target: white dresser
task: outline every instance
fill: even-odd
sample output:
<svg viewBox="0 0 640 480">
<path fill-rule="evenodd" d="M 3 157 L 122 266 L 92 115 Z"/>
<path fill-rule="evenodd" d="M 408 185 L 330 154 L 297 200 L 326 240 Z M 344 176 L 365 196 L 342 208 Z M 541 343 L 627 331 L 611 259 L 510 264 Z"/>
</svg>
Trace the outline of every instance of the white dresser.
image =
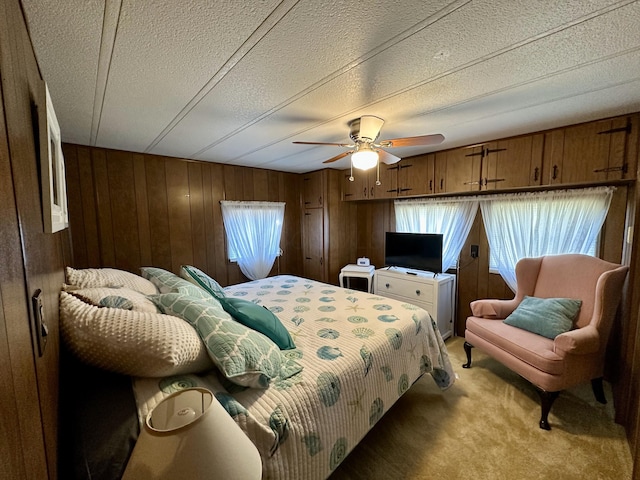
<svg viewBox="0 0 640 480">
<path fill-rule="evenodd" d="M 374 293 L 383 296 L 407 302 L 423 308 L 429 312 L 438 326 L 443 339 L 453 335 L 453 328 L 455 293 L 455 275 L 447 274 L 441 274 L 435 275 L 429 272 L 423 272 L 395 267 L 391 269 L 376 269 L 374 277 Z"/>
</svg>

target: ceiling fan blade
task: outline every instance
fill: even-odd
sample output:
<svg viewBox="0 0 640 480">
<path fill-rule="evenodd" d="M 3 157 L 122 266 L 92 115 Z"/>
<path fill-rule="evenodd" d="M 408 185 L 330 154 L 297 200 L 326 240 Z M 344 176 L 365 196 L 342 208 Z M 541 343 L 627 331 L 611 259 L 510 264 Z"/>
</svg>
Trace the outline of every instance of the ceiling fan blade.
<svg viewBox="0 0 640 480">
<path fill-rule="evenodd" d="M 369 115 L 364 116 L 360 117 L 359 134 L 359 138 L 367 138 L 373 141 L 377 138 L 382 127 L 384 123 L 384 120 L 378 117 Z"/>
<path fill-rule="evenodd" d="M 386 148 L 395 147 L 420 146 L 437 145 L 443 142 L 445 138 L 440 134 L 434 134 L 432 135 L 428 135 L 409 137 L 400 138 L 381 141 L 380 144 Z"/>
<path fill-rule="evenodd" d="M 291 143 L 297 144 L 312 145 L 317 145 L 336 146 L 350 148 L 354 147 L 355 146 L 351 144 L 335 143 L 314 142 L 295 141 Z"/>
<path fill-rule="evenodd" d="M 376 151 L 378 152 L 380 161 L 381 161 L 386 164 L 393 164 L 398 162 L 402 159 L 398 157 L 387 152 L 383 150 L 380 149 Z"/>
<path fill-rule="evenodd" d="M 347 151 L 349 152 L 344 152 L 329 159 L 324 161 L 323 163 L 331 163 L 341 159 L 353 153 L 352 151 Z"/>
</svg>

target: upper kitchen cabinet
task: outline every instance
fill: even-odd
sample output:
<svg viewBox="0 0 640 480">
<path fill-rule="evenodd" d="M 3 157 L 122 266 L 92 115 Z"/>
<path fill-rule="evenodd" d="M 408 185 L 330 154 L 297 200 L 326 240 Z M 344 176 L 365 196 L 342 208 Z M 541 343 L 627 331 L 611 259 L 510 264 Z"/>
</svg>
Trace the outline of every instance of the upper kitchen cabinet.
<svg viewBox="0 0 640 480">
<path fill-rule="evenodd" d="M 321 170 L 304 174 L 302 177 L 302 183 L 301 187 L 302 191 L 303 208 L 318 208 L 323 207 L 325 201 L 324 196 L 326 189 L 326 177 Z"/>
<path fill-rule="evenodd" d="M 459 148 L 435 153 L 435 193 L 448 193 L 478 191 L 480 190 L 481 176 L 481 170 L 483 150 L 482 146 Z"/>
<path fill-rule="evenodd" d="M 545 133 L 544 157 L 543 166 L 544 173 L 543 184 L 566 184 L 635 178 L 637 162 L 638 134 L 638 114 L 634 114 L 557 129 Z"/>
<path fill-rule="evenodd" d="M 397 163 L 397 173 L 398 179 L 397 196 L 410 196 L 430 194 L 435 193 L 434 177 L 435 163 L 435 154 L 425 154 L 406 158 Z"/>
<path fill-rule="evenodd" d="M 527 136 L 517 137 L 491 142 L 482 146 L 482 190 L 493 190 L 540 185 L 542 180 L 542 161 L 544 138 L 544 134 L 536 134 Z"/>
</svg>

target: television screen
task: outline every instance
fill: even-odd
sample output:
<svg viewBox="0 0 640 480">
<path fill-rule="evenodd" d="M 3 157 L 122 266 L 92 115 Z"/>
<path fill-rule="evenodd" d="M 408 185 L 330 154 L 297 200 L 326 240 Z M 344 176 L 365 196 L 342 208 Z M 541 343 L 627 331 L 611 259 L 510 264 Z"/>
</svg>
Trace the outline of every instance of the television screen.
<svg viewBox="0 0 640 480">
<path fill-rule="evenodd" d="M 443 238 L 443 234 L 417 233 L 408 233 L 386 232 L 385 245 L 385 265 L 391 267 L 401 267 L 438 273 L 442 273 L 442 260 Z"/>
</svg>

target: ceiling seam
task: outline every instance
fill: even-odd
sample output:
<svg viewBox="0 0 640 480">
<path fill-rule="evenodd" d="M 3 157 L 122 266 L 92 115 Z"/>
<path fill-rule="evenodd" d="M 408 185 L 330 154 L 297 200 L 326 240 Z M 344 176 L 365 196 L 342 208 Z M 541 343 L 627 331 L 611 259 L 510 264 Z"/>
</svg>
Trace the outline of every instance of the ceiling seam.
<svg viewBox="0 0 640 480">
<path fill-rule="evenodd" d="M 122 8 L 122 0 L 114 0 L 105 2 L 97 70 L 90 136 L 90 146 L 96 146 L 104 105 L 111 64 L 113 57 L 113 53 L 119 24 L 119 20 Z"/>
<path fill-rule="evenodd" d="M 305 96 L 383 52 L 407 39 L 419 32 L 445 18 L 473 0 L 459 0 L 446 6 L 434 14 L 406 29 L 360 57 L 319 80 L 313 84 L 260 115 L 251 121 L 243 125 L 192 154 L 192 157 L 196 158 L 203 153 L 253 125 L 261 121 L 276 112 Z M 330 122 L 340 117 L 337 116 L 310 128 Z"/>
<path fill-rule="evenodd" d="M 327 120 L 310 127 L 306 127 L 291 134 L 263 145 L 229 160 L 234 161 L 288 139 L 349 114 L 374 105 L 446 77 L 492 59 L 516 49 L 543 39 L 552 35 L 581 24 L 608 13 L 636 2 L 638 0 L 623 0 L 583 16 L 575 20 L 546 31 L 491 53 L 467 63 L 441 73 L 435 76 L 382 97 L 373 102 L 361 105 L 348 111 L 343 112 Z M 198 155 L 247 128 L 243 126 L 228 134 L 208 147 L 197 152 L 194 157 Z M 416 116 L 421 116 L 431 112 L 426 112 Z M 548 75 L 553 76 L 556 72 Z"/>
<path fill-rule="evenodd" d="M 189 112 L 198 105 L 207 94 L 219 83 L 223 80 L 226 76 L 268 33 L 298 4 L 300 0 L 283 0 L 277 6 L 218 70 L 210 79 L 175 116 L 169 123 L 148 146 L 144 152 L 149 154 L 153 148 L 164 139 Z"/>
</svg>

